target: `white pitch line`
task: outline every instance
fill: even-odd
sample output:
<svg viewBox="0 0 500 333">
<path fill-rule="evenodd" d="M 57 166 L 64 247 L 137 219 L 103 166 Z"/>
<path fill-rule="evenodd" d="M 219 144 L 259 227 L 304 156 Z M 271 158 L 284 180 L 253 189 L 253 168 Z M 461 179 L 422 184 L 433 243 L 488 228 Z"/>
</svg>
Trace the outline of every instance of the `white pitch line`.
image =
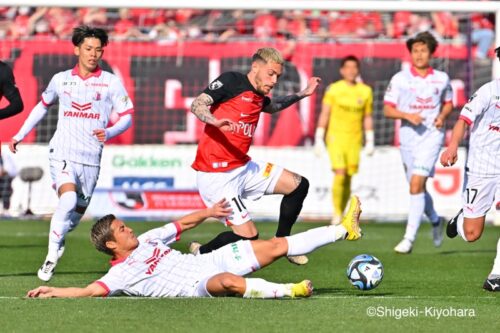
<svg viewBox="0 0 500 333">
<path fill-rule="evenodd" d="M 437 300 L 442 299 L 461 299 L 465 298 L 484 299 L 496 299 L 499 297 L 491 296 L 373 296 L 365 295 L 367 296 L 359 295 L 340 295 L 336 296 L 332 295 L 313 295 L 310 299 L 349 299 L 349 298 L 361 300 L 376 300 L 385 299 L 389 300 L 394 299 L 420 299 L 424 300 L 433 299 Z M 179 297 L 180 298 L 170 297 L 163 298 L 161 297 L 145 297 L 123 296 L 118 297 L 96 297 L 92 299 L 101 300 L 143 300 L 148 299 L 148 300 L 171 299 L 190 299 Z M 0 300 L 5 299 L 28 299 L 24 297 L 9 296 L 0 296 Z M 200 299 L 217 299 L 216 297 L 212 298 L 197 298 Z M 62 298 L 53 298 L 56 299 L 64 299 Z"/>
</svg>

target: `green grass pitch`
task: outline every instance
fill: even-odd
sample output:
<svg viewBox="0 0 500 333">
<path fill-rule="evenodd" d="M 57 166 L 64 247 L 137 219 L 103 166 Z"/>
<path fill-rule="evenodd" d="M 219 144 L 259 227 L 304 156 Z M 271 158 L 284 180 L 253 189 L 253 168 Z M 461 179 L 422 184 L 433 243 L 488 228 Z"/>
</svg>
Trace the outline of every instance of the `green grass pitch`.
<svg viewBox="0 0 500 333">
<path fill-rule="evenodd" d="M 48 221 L 0 221 L 0 332 L 13 332 L 226 332 L 391 332 L 395 331 L 498 332 L 500 327 L 498 314 L 500 293 L 489 293 L 480 288 L 490 270 L 495 255 L 499 229 L 488 226 L 479 242 L 468 244 L 458 238 L 453 240 L 447 239 L 439 250 L 433 247 L 428 224 L 422 225 L 412 255 L 396 255 L 392 249 L 403 234 L 403 224 L 363 224 L 364 239 L 354 242 L 344 241 L 324 247 L 309 256 L 310 262 L 306 267 L 296 267 L 283 259 L 253 275 L 277 282 L 295 282 L 307 278 L 313 281 L 315 292 L 311 298 L 295 300 L 252 300 L 236 298 L 198 299 L 152 299 L 123 297 L 88 299 L 24 299 L 26 291 L 41 284 L 35 274 L 46 253 Z M 93 249 L 88 236 L 91 223 L 85 221 L 77 230 L 68 236 L 66 250 L 49 285 L 60 286 L 83 286 L 97 279 L 107 271 L 109 258 Z M 377 256 L 384 263 L 385 275 L 380 287 L 368 292 L 357 291 L 349 283 L 344 272 L 350 259 L 363 252 Z M 208 223 L 185 233 L 175 248 L 185 251 L 190 240 L 206 241 L 224 228 L 218 223 Z M 277 223 L 262 223 L 258 225 L 262 239 L 272 237 Z M 129 223 L 137 234 L 161 225 L 157 223 Z M 293 228 L 295 232 L 320 225 L 309 223 L 299 223 Z"/>
</svg>

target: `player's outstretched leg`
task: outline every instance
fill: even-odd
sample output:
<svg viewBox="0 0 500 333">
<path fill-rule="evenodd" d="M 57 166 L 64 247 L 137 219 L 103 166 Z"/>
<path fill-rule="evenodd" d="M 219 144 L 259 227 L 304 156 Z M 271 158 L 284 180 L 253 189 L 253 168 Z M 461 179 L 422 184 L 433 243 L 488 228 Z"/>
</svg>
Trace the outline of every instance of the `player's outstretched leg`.
<svg viewBox="0 0 500 333">
<path fill-rule="evenodd" d="M 361 238 L 362 234 L 359 225 L 359 218 L 361 211 L 359 199 L 353 195 L 350 202 L 349 208 L 346 214 L 343 218 L 342 223 L 338 225 L 330 225 L 322 227 L 313 228 L 306 231 L 282 238 L 275 238 L 268 240 L 259 240 L 251 242 L 253 250 L 259 266 L 264 267 L 284 256 L 290 256 L 303 255 L 311 252 L 322 246 L 341 240 L 348 240 L 352 241 Z"/>
<path fill-rule="evenodd" d="M 281 298 L 288 297 L 292 298 L 303 297 L 308 297 L 312 295 L 313 289 L 311 281 L 305 280 L 299 283 L 291 283 L 283 284 L 270 282 L 260 278 L 246 278 L 230 273 L 221 273 L 210 278 L 206 284 L 206 290 L 213 296 L 237 295 L 246 298 Z"/>
<path fill-rule="evenodd" d="M 73 191 L 68 191 L 61 194 L 59 200 L 57 208 L 53 215 L 51 220 L 49 236 L 48 253 L 44 262 L 38 271 L 37 274 L 39 278 L 44 281 L 49 281 L 53 275 L 58 261 L 64 250 L 61 251 L 61 248 L 64 248 L 65 236 L 69 229 L 71 224 L 70 217 L 75 208 L 77 200 L 77 194 Z"/>
</svg>

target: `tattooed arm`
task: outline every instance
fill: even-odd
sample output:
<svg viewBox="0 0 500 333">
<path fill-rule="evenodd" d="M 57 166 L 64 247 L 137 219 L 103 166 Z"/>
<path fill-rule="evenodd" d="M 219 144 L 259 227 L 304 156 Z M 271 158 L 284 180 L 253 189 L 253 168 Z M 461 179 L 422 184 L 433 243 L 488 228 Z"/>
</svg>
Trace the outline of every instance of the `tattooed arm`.
<svg viewBox="0 0 500 333">
<path fill-rule="evenodd" d="M 224 131 L 234 131 L 238 125 L 230 119 L 217 119 L 211 112 L 209 107 L 213 104 L 213 100 L 211 96 L 205 93 L 203 93 L 196 97 L 191 106 L 191 111 L 198 119 L 207 124 L 212 125 L 219 128 Z"/>
<path fill-rule="evenodd" d="M 276 97 L 271 100 L 271 103 L 266 106 L 263 110 L 263 112 L 270 113 L 275 113 L 280 111 L 299 101 L 303 98 L 312 95 L 317 87 L 322 80 L 318 77 L 312 77 L 308 80 L 308 84 L 306 88 L 298 93 L 286 96 L 282 96 Z"/>
</svg>

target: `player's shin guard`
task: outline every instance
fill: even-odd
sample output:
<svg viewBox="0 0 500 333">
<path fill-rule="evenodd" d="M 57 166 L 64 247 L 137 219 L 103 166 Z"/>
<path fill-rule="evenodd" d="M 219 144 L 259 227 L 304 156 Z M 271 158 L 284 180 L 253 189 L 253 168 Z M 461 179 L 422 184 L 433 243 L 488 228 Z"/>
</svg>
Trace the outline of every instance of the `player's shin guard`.
<svg viewBox="0 0 500 333">
<path fill-rule="evenodd" d="M 240 240 L 254 240 L 258 239 L 259 235 L 257 234 L 256 236 L 248 238 L 236 234 L 231 231 L 226 231 L 228 232 L 223 232 L 218 235 L 208 243 L 200 246 L 199 251 L 200 254 L 208 253 L 213 251 L 225 245 L 236 242 Z"/>
<path fill-rule="evenodd" d="M 272 283 L 260 278 L 245 278 L 246 288 L 243 297 L 246 298 L 281 298 L 285 296 L 291 296 L 291 287 L 284 284 Z"/>
<path fill-rule="evenodd" d="M 311 252 L 320 247 L 344 238 L 346 235 L 346 230 L 344 226 L 340 225 L 331 225 L 329 226 L 321 227 L 310 229 L 310 230 L 286 237 L 288 244 L 288 249 L 287 256 L 303 255 Z"/>
<path fill-rule="evenodd" d="M 57 262 L 58 258 L 58 251 L 64 239 L 64 238 L 70 227 L 71 223 L 70 217 L 75 208 L 77 200 L 76 192 L 69 191 L 64 193 L 60 196 L 57 208 L 52 217 L 50 227 L 48 251 L 47 259 L 53 262 Z"/>
<path fill-rule="evenodd" d="M 301 181 L 295 190 L 289 194 L 284 196 L 281 203 L 280 208 L 279 224 L 276 233 L 276 237 L 284 237 L 290 235 L 292 226 L 295 223 L 302 208 L 304 199 L 307 195 L 309 187 L 309 182 L 306 177 L 302 177 Z"/>
</svg>

